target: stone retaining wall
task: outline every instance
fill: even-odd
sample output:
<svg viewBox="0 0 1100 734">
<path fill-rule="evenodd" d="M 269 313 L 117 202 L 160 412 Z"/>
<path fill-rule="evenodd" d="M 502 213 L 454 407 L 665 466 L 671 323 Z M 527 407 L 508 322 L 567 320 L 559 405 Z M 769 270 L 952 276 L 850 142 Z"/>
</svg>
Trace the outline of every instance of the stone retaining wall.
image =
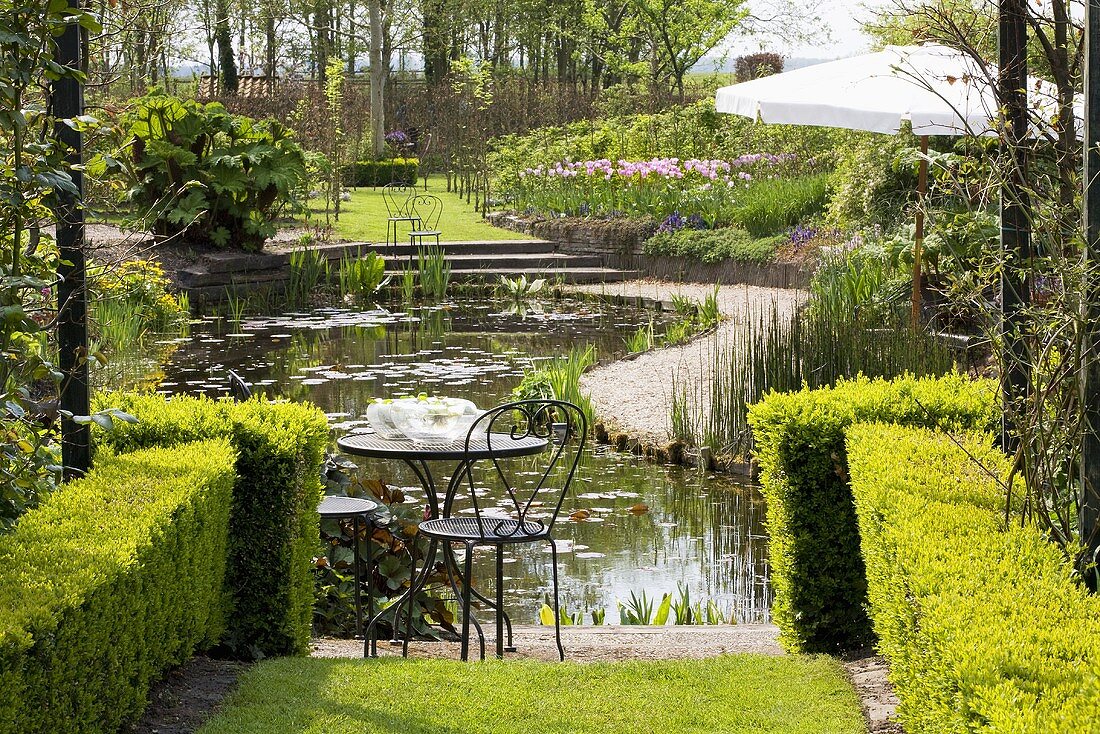
<svg viewBox="0 0 1100 734">
<path fill-rule="evenodd" d="M 729 260 L 717 263 L 703 263 L 693 259 L 667 256 L 649 256 L 644 254 L 644 242 L 654 231 L 656 223 L 652 221 L 608 220 L 589 220 L 578 218 L 546 219 L 539 217 L 525 217 L 506 212 L 489 214 L 489 220 L 496 226 L 554 242 L 558 251 L 575 255 L 595 255 L 601 257 L 604 267 L 638 271 L 643 276 L 685 282 L 744 284 L 764 287 L 807 288 L 813 271 L 809 266 L 795 263 L 752 264 Z"/>
<path fill-rule="evenodd" d="M 657 224 L 651 221 L 613 220 L 588 220 L 577 218 L 548 219 L 537 217 L 523 217 L 503 212 L 488 215 L 490 222 L 496 226 L 537 238 L 554 242 L 559 252 L 574 255 L 596 255 L 602 258 L 604 267 L 627 270 L 634 269 L 635 257 L 642 252 L 643 243 L 653 232 Z"/>
<path fill-rule="evenodd" d="M 292 252 L 288 249 L 283 251 L 250 253 L 230 251 L 205 254 L 199 261 L 176 272 L 174 278 L 177 286 L 188 293 L 194 303 L 224 300 L 228 295 L 241 296 L 257 290 L 280 292 L 285 289 L 290 275 L 289 264 Z M 344 256 L 360 256 L 372 246 L 364 243 L 335 243 L 315 245 L 312 249 L 329 261 L 331 267 L 336 267 Z"/>
</svg>

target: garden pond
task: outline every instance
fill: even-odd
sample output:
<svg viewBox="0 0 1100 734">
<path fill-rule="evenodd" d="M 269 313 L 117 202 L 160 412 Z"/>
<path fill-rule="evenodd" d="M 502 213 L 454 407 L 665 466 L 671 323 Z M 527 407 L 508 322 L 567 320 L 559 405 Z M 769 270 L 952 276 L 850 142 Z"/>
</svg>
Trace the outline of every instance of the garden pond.
<svg viewBox="0 0 1100 734">
<path fill-rule="evenodd" d="M 335 437 L 367 426 L 365 411 L 372 398 L 424 393 L 465 398 L 484 408 L 506 401 L 528 367 L 590 342 L 604 361 L 624 354 L 624 337 L 653 321 L 659 331 L 668 325 L 667 315 L 594 299 L 562 299 L 518 306 L 506 302 L 472 299 L 440 306 L 371 308 L 332 307 L 234 319 L 214 315 L 192 321 L 187 335 L 126 351 L 100 372 L 96 381 L 109 385 L 142 383 L 164 393 L 227 395 L 229 369 L 237 372 L 256 390 L 272 397 L 309 401 L 325 410 Z M 657 464 L 600 445 L 582 465 L 555 529 L 560 555 L 562 602 L 570 613 L 606 610 L 606 623 L 618 621 L 618 604 L 644 592 L 655 605 L 666 591 L 678 597 L 685 589 L 693 602 L 712 600 L 724 614 L 742 623 L 768 620 L 770 597 L 763 501 L 758 490 L 743 478 L 709 474 L 690 468 Z M 550 586 L 550 553 L 543 545 L 529 544 L 506 550 L 506 572 L 513 619 L 533 624 Z M 425 502 L 413 473 L 396 463 L 358 459 L 363 475 L 405 488 L 413 502 Z M 481 577 L 493 577 L 491 552 L 477 557 Z"/>
</svg>

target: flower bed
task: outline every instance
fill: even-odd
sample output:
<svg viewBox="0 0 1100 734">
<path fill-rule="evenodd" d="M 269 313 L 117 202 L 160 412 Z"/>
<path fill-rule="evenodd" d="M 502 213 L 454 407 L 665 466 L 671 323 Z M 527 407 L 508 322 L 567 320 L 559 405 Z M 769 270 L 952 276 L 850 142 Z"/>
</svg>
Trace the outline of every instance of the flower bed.
<svg viewBox="0 0 1100 734">
<path fill-rule="evenodd" d="M 601 159 L 582 161 L 565 160 L 546 166 L 539 165 L 520 171 L 518 185 L 514 193 L 517 208 L 549 214 L 597 217 L 654 217 L 661 221 L 672 218 L 683 225 L 701 229 L 728 225 L 737 221 L 736 210 L 744 197 L 760 181 L 783 180 L 797 181 L 814 172 L 814 160 L 803 161 L 793 154 L 747 154 L 731 160 L 662 158 L 638 161 Z"/>
</svg>

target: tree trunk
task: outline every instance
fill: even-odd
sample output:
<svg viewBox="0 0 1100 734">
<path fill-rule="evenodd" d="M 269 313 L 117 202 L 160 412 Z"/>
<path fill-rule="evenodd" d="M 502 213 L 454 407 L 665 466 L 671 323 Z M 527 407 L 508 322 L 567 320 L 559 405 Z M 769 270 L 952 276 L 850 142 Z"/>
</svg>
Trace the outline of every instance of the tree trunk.
<svg viewBox="0 0 1100 734">
<path fill-rule="evenodd" d="M 372 152 L 375 158 L 381 158 L 384 152 L 384 92 L 385 80 L 389 59 L 383 59 L 382 51 L 384 40 L 381 11 L 381 0 L 368 0 L 371 32 L 370 37 L 370 114 L 371 144 Z"/>
<path fill-rule="evenodd" d="M 215 34 L 218 47 L 219 73 L 222 94 L 233 95 L 237 93 L 239 85 L 237 66 L 232 45 L 232 35 L 229 20 L 229 0 L 218 0 L 217 7 L 216 29 Z"/>
<path fill-rule="evenodd" d="M 265 15 L 265 74 L 268 79 L 268 84 L 272 84 L 276 73 L 276 53 L 275 49 L 276 41 L 276 23 L 273 9 L 269 7 Z"/>
</svg>

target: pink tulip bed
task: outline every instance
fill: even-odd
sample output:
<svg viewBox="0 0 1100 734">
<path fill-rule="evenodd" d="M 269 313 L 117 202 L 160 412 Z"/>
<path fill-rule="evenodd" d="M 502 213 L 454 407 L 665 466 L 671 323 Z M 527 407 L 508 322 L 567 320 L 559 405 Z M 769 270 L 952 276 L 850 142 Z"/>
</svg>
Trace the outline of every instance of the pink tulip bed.
<svg viewBox="0 0 1100 734">
<path fill-rule="evenodd" d="M 600 159 L 583 161 L 564 160 L 550 165 L 540 165 L 521 170 L 514 198 L 518 210 L 550 216 L 651 218 L 662 224 L 670 220 L 695 229 L 711 229 L 742 223 L 745 206 L 758 208 L 760 194 L 783 188 L 800 189 L 802 181 L 818 179 L 814 160 L 801 160 L 794 154 L 772 154 L 754 153 L 729 160 L 664 157 L 638 161 Z"/>
</svg>

